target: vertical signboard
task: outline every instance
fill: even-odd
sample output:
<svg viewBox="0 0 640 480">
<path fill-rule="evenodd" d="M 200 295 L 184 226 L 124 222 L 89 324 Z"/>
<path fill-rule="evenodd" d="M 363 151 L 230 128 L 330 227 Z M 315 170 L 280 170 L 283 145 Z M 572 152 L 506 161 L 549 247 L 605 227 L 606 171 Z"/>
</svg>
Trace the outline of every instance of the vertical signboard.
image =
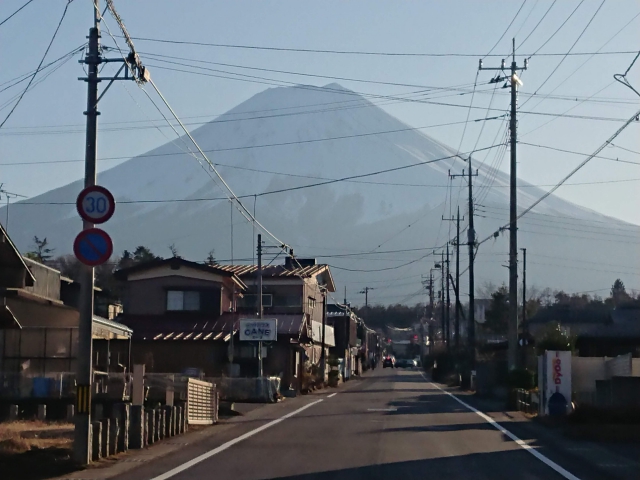
<svg viewBox="0 0 640 480">
<path fill-rule="evenodd" d="M 543 358 L 544 376 L 544 393 L 543 397 L 544 405 L 544 413 L 547 415 L 561 415 L 566 413 L 568 407 L 571 403 L 571 351 L 546 351 Z"/>
</svg>

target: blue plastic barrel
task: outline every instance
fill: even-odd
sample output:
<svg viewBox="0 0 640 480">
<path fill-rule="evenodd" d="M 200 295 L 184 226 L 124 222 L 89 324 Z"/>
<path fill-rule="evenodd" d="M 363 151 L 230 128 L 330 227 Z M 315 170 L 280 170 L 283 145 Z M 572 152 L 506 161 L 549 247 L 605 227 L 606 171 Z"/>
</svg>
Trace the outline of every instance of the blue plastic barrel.
<svg viewBox="0 0 640 480">
<path fill-rule="evenodd" d="M 52 379 L 44 377 L 36 377 L 32 379 L 33 396 L 39 398 L 49 397 L 51 391 Z"/>
</svg>

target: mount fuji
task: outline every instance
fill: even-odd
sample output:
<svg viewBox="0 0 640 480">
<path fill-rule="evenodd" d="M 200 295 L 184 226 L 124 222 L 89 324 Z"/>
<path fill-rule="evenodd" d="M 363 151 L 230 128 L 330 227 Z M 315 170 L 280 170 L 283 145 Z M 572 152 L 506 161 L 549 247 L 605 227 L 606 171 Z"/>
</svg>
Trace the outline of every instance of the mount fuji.
<svg viewBox="0 0 640 480">
<path fill-rule="evenodd" d="M 297 256 L 312 257 L 330 265 L 339 288 L 346 284 L 350 293 L 367 285 L 377 289 L 370 296 L 372 303 L 424 300 L 420 279 L 439 258 L 432 257 L 430 248 L 442 245 L 455 234 L 455 224 L 441 220 L 452 212 L 443 204 L 450 174 L 468 168 L 468 162 L 456 156 L 456 151 L 393 117 L 367 99 L 334 83 L 323 87 L 301 86 L 272 88 L 258 94 L 191 132 L 195 139 L 245 205 L 274 235 L 294 248 Z M 118 202 L 114 217 L 102 227 L 112 236 L 116 253 L 144 244 L 161 256 L 169 256 L 169 245 L 174 244 L 183 258 L 202 261 L 212 249 L 221 262 L 230 260 L 232 251 L 240 264 L 253 261 L 255 228 L 232 207 L 213 172 L 188 152 L 194 147 L 184 136 L 98 174 L 98 183 L 110 189 Z M 519 221 L 519 246 L 528 248 L 527 284 L 573 291 L 604 291 L 619 276 L 630 286 L 638 282 L 640 254 L 637 244 L 640 228 L 579 206 L 552 195 Z M 23 252 L 30 249 L 34 235 L 47 238 L 58 254 L 71 253 L 74 236 L 82 229 L 74 202 L 84 182 L 79 180 L 11 206 L 10 236 Z M 509 178 L 503 171 L 483 165 L 474 179 L 477 214 L 475 228 L 480 241 L 508 222 Z M 477 257 L 477 284 L 507 281 L 508 236 L 503 233 L 481 245 Z M 544 194 L 542 190 L 519 179 L 518 204 L 526 207 Z M 460 197 L 462 228 L 467 227 L 466 188 L 464 181 L 450 194 L 453 201 Z M 397 168 L 386 173 L 298 189 L 292 188 Z M 461 258 L 461 270 L 467 266 L 466 246 Z"/>
</svg>

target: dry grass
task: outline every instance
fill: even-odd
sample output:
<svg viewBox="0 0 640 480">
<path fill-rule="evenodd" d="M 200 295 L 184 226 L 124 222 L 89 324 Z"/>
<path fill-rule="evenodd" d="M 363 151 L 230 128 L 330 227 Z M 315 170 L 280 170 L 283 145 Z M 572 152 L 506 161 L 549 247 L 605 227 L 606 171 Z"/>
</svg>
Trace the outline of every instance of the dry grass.
<svg viewBox="0 0 640 480">
<path fill-rule="evenodd" d="M 3 453 L 22 453 L 33 449 L 60 448 L 64 449 L 71 447 L 73 435 L 73 425 L 68 423 L 51 423 L 36 421 L 17 421 L 13 422 L 0 423 L 0 450 Z"/>
</svg>

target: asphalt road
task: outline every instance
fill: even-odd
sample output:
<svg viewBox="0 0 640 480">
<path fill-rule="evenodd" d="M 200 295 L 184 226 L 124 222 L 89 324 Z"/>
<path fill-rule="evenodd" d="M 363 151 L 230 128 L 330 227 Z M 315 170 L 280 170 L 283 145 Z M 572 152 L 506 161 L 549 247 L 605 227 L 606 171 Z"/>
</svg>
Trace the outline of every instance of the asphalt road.
<svg viewBox="0 0 640 480">
<path fill-rule="evenodd" d="M 500 431 L 492 424 L 425 379 L 419 370 L 379 369 L 365 379 L 351 382 L 327 393 L 305 396 L 261 408 L 220 428 L 220 432 L 198 443 L 187 445 L 175 454 L 133 470 L 117 480 L 216 479 L 250 480 L 265 479 L 341 480 L 374 479 L 521 479 L 552 480 L 566 478 L 609 478 L 606 472 L 596 471 L 574 458 L 568 457 L 522 436 L 525 445 L 532 444 L 532 451 L 526 450 L 508 435 L 517 431 L 517 424 L 504 424 L 509 432 Z M 566 469 L 562 475 L 557 468 Z"/>
</svg>

